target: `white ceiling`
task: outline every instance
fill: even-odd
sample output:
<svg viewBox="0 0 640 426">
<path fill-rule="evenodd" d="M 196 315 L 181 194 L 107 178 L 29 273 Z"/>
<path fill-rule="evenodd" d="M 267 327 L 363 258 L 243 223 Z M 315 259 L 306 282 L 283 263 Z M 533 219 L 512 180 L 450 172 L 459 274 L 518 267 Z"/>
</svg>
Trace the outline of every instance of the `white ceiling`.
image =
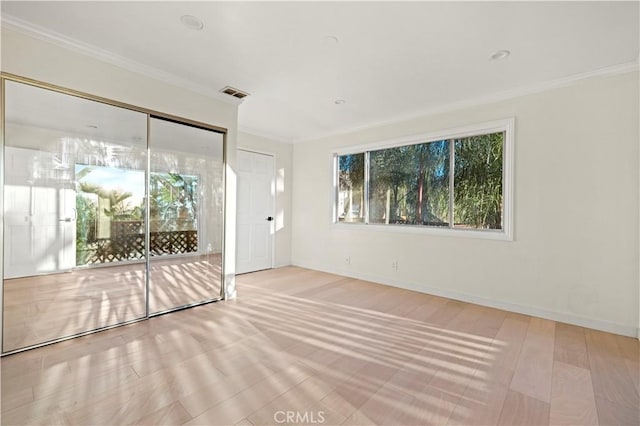
<svg viewBox="0 0 640 426">
<path fill-rule="evenodd" d="M 4 22 L 21 20 L 43 32 L 60 35 L 170 74 L 211 91 L 230 85 L 252 94 L 240 105 L 239 122 L 241 130 L 296 141 L 403 118 L 454 104 L 540 85 L 544 83 L 639 60 L 639 2 L 234 2 L 1 2 Z M 202 31 L 189 30 L 180 23 L 181 15 L 195 15 L 205 23 Z M 490 54 L 502 48 L 513 52 L 507 60 L 489 61 Z M 327 42 L 326 36 L 337 36 L 339 43 Z M 338 97 L 347 100 L 342 106 L 333 103 Z"/>
</svg>

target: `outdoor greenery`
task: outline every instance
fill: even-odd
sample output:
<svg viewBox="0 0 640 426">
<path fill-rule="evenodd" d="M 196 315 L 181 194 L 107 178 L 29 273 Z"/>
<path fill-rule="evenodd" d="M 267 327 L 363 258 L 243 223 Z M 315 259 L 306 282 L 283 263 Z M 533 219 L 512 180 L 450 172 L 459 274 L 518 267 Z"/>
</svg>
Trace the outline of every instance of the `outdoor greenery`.
<svg viewBox="0 0 640 426">
<path fill-rule="evenodd" d="M 396 147 L 338 157 L 339 186 L 338 203 L 338 219 L 342 221 L 364 221 L 365 190 L 365 157 L 369 154 L 369 182 L 368 195 L 369 223 L 400 224 L 438 226 L 449 226 L 451 215 L 448 207 L 453 204 L 454 227 L 461 227 L 485 229 L 502 229 L 502 191 L 504 133 L 500 132 L 452 140 L 444 140 Z M 455 157 L 453 175 L 450 170 L 450 151 L 453 146 Z M 452 177 L 454 192 L 449 194 Z"/>
<path fill-rule="evenodd" d="M 455 140 L 455 169 L 454 180 L 455 184 L 454 221 L 456 225 L 477 228 L 502 229 L 503 177 L 503 155 L 504 133 L 494 133 L 489 135 L 476 136 Z"/>
<path fill-rule="evenodd" d="M 196 176 L 181 175 L 173 173 L 152 173 L 150 177 L 150 220 L 153 225 L 152 229 L 162 231 L 176 230 L 179 228 L 184 228 L 185 224 L 191 229 L 197 229 L 197 200 L 198 180 Z"/>
<path fill-rule="evenodd" d="M 84 181 L 96 167 L 86 166 L 76 173 L 76 208 L 77 212 L 76 231 L 76 265 L 85 265 L 98 248 L 98 240 L 103 239 L 98 233 L 98 225 L 102 217 L 108 219 L 108 223 L 140 223 L 130 229 L 142 229 L 144 213 L 144 200 L 132 204 L 134 194 L 113 189 L 107 189 L 102 186 Z M 150 222 L 152 232 L 197 230 L 197 206 L 198 180 L 197 176 L 183 175 L 172 173 L 150 173 Z"/>
<path fill-rule="evenodd" d="M 77 217 L 76 226 L 76 265 L 85 265 L 91 254 L 90 242 L 95 241 L 96 237 L 97 205 L 95 201 L 89 197 L 80 193 L 76 193 L 76 200 Z"/>
<path fill-rule="evenodd" d="M 448 195 L 449 145 L 447 141 L 439 141 L 374 151 L 370 155 L 370 223 L 398 223 L 442 226 L 448 223 Z"/>
<path fill-rule="evenodd" d="M 364 219 L 364 169 L 365 165 L 363 153 L 340 156 L 338 159 L 339 183 L 339 220 L 350 222 L 362 222 Z"/>
</svg>

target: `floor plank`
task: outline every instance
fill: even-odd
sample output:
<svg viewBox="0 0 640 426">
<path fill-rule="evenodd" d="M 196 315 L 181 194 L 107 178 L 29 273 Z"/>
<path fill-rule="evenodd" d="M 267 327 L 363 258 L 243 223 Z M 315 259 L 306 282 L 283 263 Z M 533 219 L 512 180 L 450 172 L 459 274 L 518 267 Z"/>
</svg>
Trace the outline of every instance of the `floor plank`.
<svg viewBox="0 0 640 426">
<path fill-rule="evenodd" d="M 191 416 L 186 411 L 179 402 L 174 402 L 169 405 L 146 415 L 134 422 L 135 425 L 143 426 L 147 426 L 151 425 L 156 426 L 162 426 L 181 425 L 191 420 Z"/>
<path fill-rule="evenodd" d="M 529 319 L 525 321 L 510 314 L 504 320 L 488 351 L 488 362 L 476 370 L 472 380 L 465 390 L 463 396 L 449 419 L 448 424 L 459 425 L 478 424 L 482 425 L 497 424 L 501 413 L 502 407 L 506 398 L 514 371 L 518 362 L 523 342 L 527 334 Z"/>
<path fill-rule="evenodd" d="M 586 426 L 599 424 L 590 371 L 586 369 L 578 367 L 558 361 L 554 362 L 554 369 L 552 381 L 552 394 L 550 410 L 550 423 L 554 425 L 581 425 Z"/>
<path fill-rule="evenodd" d="M 583 328 L 567 324 L 556 323 L 556 337 L 554 349 L 554 360 L 573 365 L 580 368 L 589 369 L 589 363 L 584 333 Z"/>
<path fill-rule="evenodd" d="M 588 329 L 586 333 L 586 340 L 589 356 L 590 368 L 598 415 L 602 424 L 637 424 L 640 417 L 640 399 L 637 388 L 629 372 L 625 357 L 618 344 L 617 336 L 607 333 Z"/>
<path fill-rule="evenodd" d="M 521 353 L 512 379 L 510 388 L 515 391 L 547 403 L 550 403 L 554 345 L 555 322 L 537 318 L 532 318 L 530 322 L 526 337 L 522 347 Z"/>
<path fill-rule="evenodd" d="M 510 426 L 529 425 L 533 426 L 549 424 L 549 404 L 532 397 L 510 390 L 507 394 L 498 423 L 500 425 Z"/>
</svg>

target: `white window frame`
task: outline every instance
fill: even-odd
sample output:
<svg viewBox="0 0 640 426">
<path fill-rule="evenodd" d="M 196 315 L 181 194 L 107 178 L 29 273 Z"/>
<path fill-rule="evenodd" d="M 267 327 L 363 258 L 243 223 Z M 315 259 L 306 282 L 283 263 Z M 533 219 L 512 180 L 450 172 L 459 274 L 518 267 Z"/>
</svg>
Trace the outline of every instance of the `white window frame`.
<svg viewBox="0 0 640 426">
<path fill-rule="evenodd" d="M 514 191 L 513 178 L 515 117 L 503 119 L 433 132 L 415 135 L 389 140 L 331 150 L 332 190 L 332 200 L 331 215 L 333 225 L 340 229 L 369 230 L 373 231 L 411 233 L 427 235 L 448 236 L 497 240 L 513 241 L 513 207 Z M 451 227 L 444 228 L 421 225 L 357 223 L 342 222 L 338 220 L 338 157 L 344 155 L 365 153 L 365 165 L 368 158 L 368 152 L 383 149 L 393 148 L 402 146 L 446 140 L 456 139 L 493 133 L 504 132 L 503 159 L 503 208 L 502 229 L 498 230 L 490 229 L 467 229 Z M 368 184 L 368 176 L 365 176 L 365 188 Z M 366 209 L 366 221 L 368 221 L 368 209 Z M 367 166 L 364 175 L 368 174 Z"/>
</svg>

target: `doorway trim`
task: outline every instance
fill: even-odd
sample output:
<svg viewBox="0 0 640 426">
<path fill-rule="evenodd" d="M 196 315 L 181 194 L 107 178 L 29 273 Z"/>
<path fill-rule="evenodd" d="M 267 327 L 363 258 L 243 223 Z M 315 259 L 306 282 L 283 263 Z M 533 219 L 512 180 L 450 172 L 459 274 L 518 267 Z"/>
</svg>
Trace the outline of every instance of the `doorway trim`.
<svg viewBox="0 0 640 426">
<path fill-rule="evenodd" d="M 4 337 L 3 333 L 4 329 L 4 254 L 4 213 L 5 209 L 4 204 L 4 170 L 0 175 L 0 355 L 2 357 Z M 5 165 L 5 160 L 5 81 L 4 74 L 0 73 L 0 164 Z"/>
<path fill-rule="evenodd" d="M 273 269 L 275 267 L 276 249 L 276 244 L 275 244 L 277 228 L 277 164 L 277 155 L 270 151 L 265 151 L 257 149 L 238 146 L 235 151 L 243 151 L 251 153 L 269 156 L 273 158 L 272 181 L 274 186 L 273 191 L 273 201 L 271 214 L 274 219 L 273 224 L 273 232 L 271 240 L 271 260 L 269 269 Z M 250 271 L 245 273 L 256 272 L 254 271 Z M 236 251 L 237 249 L 237 242 L 236 244 Z M 236 264 L 237 262 L 237 256 L 236 258 Z"/>
</svg>

